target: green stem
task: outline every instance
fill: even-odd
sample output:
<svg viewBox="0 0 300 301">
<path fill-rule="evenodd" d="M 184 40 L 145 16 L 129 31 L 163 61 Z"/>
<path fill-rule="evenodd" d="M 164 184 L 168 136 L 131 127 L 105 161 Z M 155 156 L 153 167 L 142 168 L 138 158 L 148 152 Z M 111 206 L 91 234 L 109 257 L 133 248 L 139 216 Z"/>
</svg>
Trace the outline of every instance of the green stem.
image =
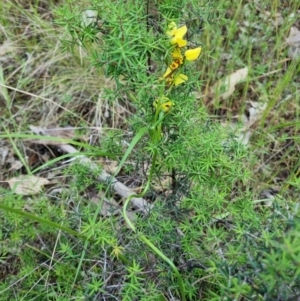
<svg viewBox="0 0 300 301">
<path fill-rule="evenodd" d="M 157 145 L 161 136 L 161 122 L 164 116 L 163 114 L 159 114 L 158 119 L 160 120 L 154 120 L 155 125 L 152 129 L 154 128 L 153 132 L 151 136 L 153 142 L 156 144 L 153 155 L 152 160 L 150 172 L 147 182 L 141 194 L 134 194 L 129 196 L 125 201 L 123 208 L 123 215 L 126 222 L 131 229 L 136 233 L 137 233 L 136 227 L 130 220 L 127 215 L 127 209 L 128 205 L 133 198 L 138 197 L 143 197 L 149 189 L 152 177 L 154 172 L 156 159 L 158 152 Z M 185 292 L 183 281 L 180 273 L 177 268 L 171 260 L 159 249 L 142 233 L 139 233 L 138 238 L 146 244 L 161 258 L 169 265 L 175 274 L 178 280 L 179 288 L 180 293 L 182 301 L 186 301 Z M 159 124 L 156 123 L 159 122 Z"/>
<path fill-rule="evenodd" d="M 176 276 L 178 280 L 180 295 L 181 295 L 181 299 L 182 301 L 186 301 L 185 292 L 183 281 L 180 273 L 177 268 L 174 264 L 167 256 L 163 254 L 163 252 L 158 249 L 145 235 L 141 234 L 139 237 L 141 241 L 142 240 L 145 243 L 160 257 L 167 263 L 169 264 Z"/>
</svg>

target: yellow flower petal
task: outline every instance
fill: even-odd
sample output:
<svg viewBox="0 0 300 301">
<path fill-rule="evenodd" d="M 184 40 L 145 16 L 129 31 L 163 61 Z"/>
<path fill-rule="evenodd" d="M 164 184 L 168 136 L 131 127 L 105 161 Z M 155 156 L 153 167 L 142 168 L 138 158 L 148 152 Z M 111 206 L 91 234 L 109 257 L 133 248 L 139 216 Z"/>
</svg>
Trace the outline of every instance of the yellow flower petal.
<svg viewBox="0 0 300 301">
<path fill-rule="evenodd" d="M 172 70 L 176 70 L 180 65 L 180 61 L 176 62 L 178 61 L 174 61 L 170 64 L 169 68 Z"/>
<path fill-rule="evenodd" d="M 179 37 L 176 37 L 176 36 L 170 40 L 171 45 L 177 44 L 178 47 L 183 47 L 187 45 L 187 41 Z"/>
<path fill-rule="evenodd" d="M 190 49 L 186 51 L 185 52 L 185 56 L 186 60 L 191 61 L 196 60 L 199 56 L 201 52 L 201 47 L 199 47 L 194 49 Z"/>
<path fill-rule="evenodd" d="M 171 77 L 167 77 L 169 78 L 164 78 L 166 82 L 167 85 L 172 85 L 173 81 L 173 78 Z"/>
<path fill-rule="evenodd" d="M 167 36 L 168 34 L 171 38 L 170 42 L 173 46 L 173 44 L 177 44 L 178 47 L 182 47 L 186 46 L 187 42 L 187 41 L 183 39 L 184 34 L 185 35 L 187 31 L 187 27 L 185 26 L 183 26 L 179 28 L 176 27 L 176 24 L 172 24 L 175 22 L 171 23 L 171 26 L 173 26 L 171 30 L 167 31 Z"/>
<path fill-rule="evenodd" d="M 183 55 L 181 53 L 180 48 L 176 47 L 172 53 L 172 57 L 175 59 L 179 59 L 183 60 Z"/>
<path fill-rule="evenodd" d="M 176 86 L 187 81 L 188 79 L 189 78 L 185 75 L 183 74 L 179 74 L 175 76 L 174 79 L 174 85 Z"/>
<path fill-rule="evenodd" d="M 173 102 L 171 101 L 166 102 L 161 104 L 161 109 L 165 112 L 169 112 L 173 105 Z"/>
<path fill-rule="evenodd" d="M 154 103 L 153 101 L 153 106 L 154 106 L 156 110 L 160 111 L 161 110 L 165 112 L 169 112 L 169 111 L 173 105 L 173 103 L 170 99 L 163 95 L 163 96 L 160 97 L 155 99 Z"/>
<path fill-rule="evenodd" d="M 163 76 L 163 78 L 165 78 L 169 76 L 173 71 L 169 66 Z"/>
<path fill-rule="evenodd" d="M 181 38 L 181 40 L 186 33 L 187 31 L 187 26 L 185 25 L 181 27 L 176 30 L 175 37 Z"/>
</svg>

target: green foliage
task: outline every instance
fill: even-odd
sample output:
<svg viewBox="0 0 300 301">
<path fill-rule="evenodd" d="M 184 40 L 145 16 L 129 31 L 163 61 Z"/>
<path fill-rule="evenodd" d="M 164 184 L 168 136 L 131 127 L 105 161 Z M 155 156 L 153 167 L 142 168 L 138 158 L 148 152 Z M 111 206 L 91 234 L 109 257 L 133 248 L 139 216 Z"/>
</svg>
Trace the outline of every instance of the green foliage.
<svg viewBox="0 0 300 301">
<path fill-rule="evenodd" d="M 56 25 L 65 28 L 69 37 L 63 40 L 65 50 L 76 51 L 77 46 L 83 47 L 89 57 L 92 67 L 116 82 L 114 89 L 106 89 L 109 102 L 128 99 L 133 113 L 127 124 L 129 130 L 124 134 L 123 130 L 107 130 L 100 142 L 101 152 L 114 153 L 120 162 L 117 174 L 126 178 L 135 172 L 144 190 L 138 196 L 154 202 L 148 216 L 135 211 L 129 213 L 126 209 L 131 199 L 121 200 L 118 205 L 123 205 L 123 216 L 113 214 L 121 211 L 118 206 L 105 216 L 99 209 L 111 195 L 112 182 L 98 184 L 98 177 L 103 168 L 91 171 L 89 166 L 76 163 L 64 170 L 64 177 L 73 179 L 66 184 L 70 189 L 63 190 L 58 196 L 17 197 L 5 190 L 2 202 L 6 209 L 0 211 L 0 264 L 9 265 L 10 271 L 0 272 L 0 291 L 2 300 L 174 300 L 291 300 L 299 293 L 300 281 L 300 230 L 299 209 L 294 199 L 279 197 L 266 206 L 260 201 L 251 185 L 256 175 L 251 172 L 249 165 L 256 160 L 254 155 L 236 140 L 235 134 L 213 119 L 192 92 L 200 85 L 215 78 L 215 72 L 221 63 L 223 33 L 221 26 L 225 24 L 227 36 L 226 46 L 233 41 L 234 60 L 229 63 L 240 67 L 246 62 L 240 58 L 250 55 L 250 45 L 245 49 L 238 39 L 234 40 L 238 27 L 236 19 L 242 6 L 240 2 L 231 19 L 223 17 L 226 11 L 231 14 L 231 3 L 224 1 L 208 2 L 171 0 L 157 1 L 92 0 L 88 2 L 71 0 L 56 9 Z M 200 72 L 196 64 L 187 63 L 180 67 L 189 78 L 186 83 L 178 86 L 170 86 L 160 78 L 172 60 L 172 47 L 165 32 L 170 21 L 187 23 L 189 46 L 197 47 L 200 28 L 204 31 L 203 48 L 213 45 L 203 60 L 215 59 L 206 72 Z M 297 68 L 293 65 L 274 93 L 277 98 L 281 94 Z M 259 75 L 264 74 L 269 65 L 261 65 L 255 72 Z M 89 21 L 83 21 L 83 12 L 94 11 Z M 19 211 L 27 211 L 41 219 L 35 220 Z M 298 183 L 297 177 L 290 177 L 290 183 Z M 94 147 L 91 153 L 98 157 Z M 80 234 L 76 236 L 66 229 Z M 164 106 L 171 104 L 170 110 Z M 200 27 L 205 21 L 205 28 Z M 269 109 L 274 105 L 273 99 Z"/>
<path fill-rule="evenodd" d="M 72 184 L 74 188 L 80 192 L 84 192 L 87 188 L 95 183 L 97 177 L 101 172 L 101 168 L 96 169 L 92 171 L 91 170 L 88 165 L 86 165 L 80 164 L 76 162 L 72 165 L 71 165 L 69 169 L 65 171 L 66 176 L 67 175 L 72 174 L 76 174 L 76 176 L 75 180 Z"/>
</svg>

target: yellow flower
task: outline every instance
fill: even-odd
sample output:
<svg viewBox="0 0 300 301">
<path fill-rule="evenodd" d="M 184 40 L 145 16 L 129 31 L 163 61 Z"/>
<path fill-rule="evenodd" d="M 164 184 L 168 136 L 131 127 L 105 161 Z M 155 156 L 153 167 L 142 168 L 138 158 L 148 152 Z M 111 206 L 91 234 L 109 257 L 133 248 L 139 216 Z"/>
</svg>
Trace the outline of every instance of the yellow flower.
<svg viewBox="0 0 300 301">
<path fill-rule="evenodd" d="M 171 37 L 172 36 L 176 33 L 177 27 L 176 23 L 173 21 L 168 25 L 169 30 L 166 32 L 167 35 Z"/>
<path fill-rule="evenodd" d="M 168 25 L 169 29 L 166 33 L 170 38 L 170 42 L 172 45 L 177 44 L 178 47 L 183 47 L 187 45 L 187 41 L 183 39 L 183 37 L 186 33 L 187 32 L 187 28 L 185 25 L 179 28 L 178 29 L 175 23 L 176 22 L 171 22 L 169 26 Z"/>
<path fill-rule="evenodd" d="M 173 103 L 170 99 L 165 96 L 162 96 L 158 98 L 153 102 L 153 106 L 154 106 L 156 110 L 161 110 L 165 112 L 165 113 L 169 112 L 173 105 Z"/>
<path fill-rule="evenodd" d="M 166 102 L 162 104 L 161 103 L 161 108 L 165 113 L 169 112 L 173 105 L 173 102 L 171 101 L 167 101 L 169 102 Z"/>
<path fill-rule="evenodd" d="M 168 67 L 166 71 L 163 76 L 163 78 L 166 78 L 172 75 L 176 69 L 178 69 L 183 63 L 183 58 L 184 58 L 180 51 L 180 50 L 177 46 L 172 53 L 173 62 L 172 60 L 172 62 Z"/>
<path fill-rule="evenodd" d="M 182 83 L 186 82 L 188 79 L 189 78 L 185 75 L 183 74 L 179 74 L 175 76 L 173 81 L 175 86 L 177 86 Z"/>
<path fill-rule="evenodd" d="M 163 78 L 167 78 L 168 77 L 171 75 L 172 75 L 173 71 L 169 66 L 164 74 L 163 73 Z"/>
<path fill-rule="evenodd" d="M 199 56 L 201 52 L 201 47 L 198 47 L 198 48 L 186 50 L 185 53 L 184 58 L 185 56 L 186 60 L 191 61 L 196 60 Z"/>
<path fill-rule="evenodd" d="M 167 84 L 170 85 L 174 84 L 176 86 L 180 85 L 188 80 L 188 77 L 186 75 L 179 73 L 177 69 L 181 66 L 184 65 L 185 61 L 194 61 L 200 56 L 201 52 L 201 47 L 186 50 L 183 55 L 180 48 L 186 46 L 187 42 L 186 40 L 182 40 L 187 31 L 186 25 L 179 28 L 178 29 L 175 22 L 171 22 L 168 27 L 170 29 L 166 32 L 170 39 L 171 44 L 177 44 L 171 54 L 172 58 L 172 62 L 167 69 L 163 75 L 162 79 L 165 79 Z"/>
<path fill-rule="evenodd" d="M 172 70 L 174 70 L 178 69 L 179 65 L 180 67 L 180 62 L 178 61 L 174 61 L 170 64 L 169 68 Z"/>
<path fill-rule="evenodd" d="M 180 48 L 176 47 L 172 53 L 172 58 L 178 62 L 180 64 L 184 63 L 183 62 L 183 58 L 184 58 L 182 54 L 181 53 Z"/>
<path fill-rule="evenodd" d="M 182 74 L 176 74 L 174 77 L 174 70 L 173 70 L 169 67 L 168 66 L 167 70 L 163 76 L 162 80 L 163 79 L 165 79 L 167 83 L 167 84 L 171 85 L 173 82 L 175 86 L 177 86 L 182 83 L 186 82 L 188 79 L 188 77 L 186 75 Z"/>
<path fill-rule="evenodd" d="M 182 63 L 181 62 L 177 60 L 178 61 L 173 61 L 169 66 L 163 75 L 163 78 L 167 78 L 173 75 L 175 71 L 179 68 Z"/>
</svg>

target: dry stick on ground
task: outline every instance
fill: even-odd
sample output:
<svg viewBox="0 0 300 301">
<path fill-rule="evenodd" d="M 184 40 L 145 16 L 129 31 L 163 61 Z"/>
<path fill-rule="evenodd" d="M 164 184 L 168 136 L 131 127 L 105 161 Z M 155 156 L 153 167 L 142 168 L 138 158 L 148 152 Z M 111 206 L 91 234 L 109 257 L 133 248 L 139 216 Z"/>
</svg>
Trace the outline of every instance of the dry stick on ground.
<svg viewBox="0 0 300 301">
<path fill-rule="evenodd" d="M 130 195 L 136 194 L 134 190 L 126 186 L 104 170 L 102 170 L 98 177 L 98 180 L 105 183 L 109 183 L 115 192 L 120 196 L 127 199 Z M 132 206 L 136 208 L 145 213 L 148 213 L 153 206 L 146 201 L 144 198 L 135 197 L 131 199 Z M 91 160 L 85 156 L 76 157 L 77 162 L 79 162 L 87 166 L 92 170 L 98 170 L 99 166 Z M 73 146 L 66 144 L 62 144 L 58 145 L 54 145 L 59 148 L 63 152 L 71 154 L 74 153 L 79 153 Z M 39 128 L 41 127 L 29 126 L 32 132 L 38 135 L 45 135 L 50 136 L 46 133 L 51 129 Z"/>
</svg>

